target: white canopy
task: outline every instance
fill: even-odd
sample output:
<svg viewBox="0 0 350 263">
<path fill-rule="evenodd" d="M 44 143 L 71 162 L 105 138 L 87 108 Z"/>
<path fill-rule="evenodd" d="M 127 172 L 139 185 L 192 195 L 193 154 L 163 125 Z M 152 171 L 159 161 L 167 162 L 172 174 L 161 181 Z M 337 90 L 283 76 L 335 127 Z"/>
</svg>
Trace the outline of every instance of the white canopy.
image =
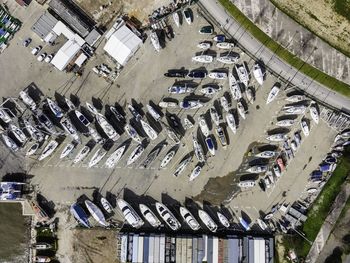
<svg viewBox="0 0 350 263">
<path fill-rule="evenodd" d="M 58 51 L 57 53 L 54 57 L 51 62 L 55 67 L 61 71 L 64 70 L 67 65 L 80 50 L 80 45 L 76 42 L 72 40 L 68 40 Z"/>
</svg>

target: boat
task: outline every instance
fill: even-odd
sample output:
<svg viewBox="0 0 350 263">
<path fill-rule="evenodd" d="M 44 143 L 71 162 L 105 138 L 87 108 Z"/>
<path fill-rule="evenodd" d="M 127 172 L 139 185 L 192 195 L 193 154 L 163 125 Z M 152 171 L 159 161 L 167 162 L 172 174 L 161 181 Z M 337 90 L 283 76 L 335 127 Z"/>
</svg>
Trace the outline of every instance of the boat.
<svg viewBox="0 0 350 263">
<path fill-rule="evenodd" d="M 90 160 L 88 164 L 89 169 L 90 168 L 94 166 L 100 162 L 107 153 L 107 151 L 100 149 L 98 149 L 95 153 Z"/>
<path fill-rule="evenodd" d="M 182 69 L 178 70 L 169 70 L 168 72 L 164 73 L 165 78 L 166 77 L 173 78 L 185 78 L 186 76 L 186 71 Z"/>
<path fill-rule="evenodd" d="M 187 208 L 181 206 L 180 209 L 180 213 L 182 217 L 189 227 L 194 231 L 196 231 L 200 229 L 200 224 L 198 222 L 190 212 Z"/>
<path fill-rule="evenodd" d="M 110 139 L 114 141 L 118 140 L 120 137 L 120 136 L 108 122 L 105 117 L 101 114 L 97 113 L 99 114 L 96 114 L 96 120 L 99 125 L 107 136 Z"/>
<path fill-rule="evenodd" d="M 225 49 L 225 50 L 234 48 L 235 46 L 235 44 L 234 43 L 224 42 L 225 41 L 216 43 L 216 47 L 220 49 Z"/>
<path fill-rule="evenodd" d="M 285 100 L 289 102 L 299 102 L 304 100 L 307 98 L 303 95 L 294 95 L 287 97 Z"/>
<path fill-rule="evenodd" d="M 225 96 L 221 96 L 223 97 L 220 97 L 220 103 L 223 109 L 227 112 L 229 111 L 229 105 L 228 101 Z"/>
<path fill-rule="evenodd" d="M 218 212 L 217 211 L 217 215 L 221 224 L 225 227 L 228 228 L 230 227 L 230 225 L 229 221 L 226 216 L 225 217 L 222 213 Z"/>
<path fill-rule="evenodd" d="M 247 169 L 247 172 L 254 173 L 263 173 L 267 171 L 268 167 L 269 166 L 263 165 L 257 165 L 253 166 Z"/>
<path fill-rule="evenodd" d="M 75 144 L 71 143 L 68 143 L 62 151 L 60 157 L 60 159 L 62 159 L 69 155 L 74 149 L 75 148 Z"/>
<path fill-rule="evenodd" d="M 194 70 L 190 72 L 189 72 L 187 76 L 190 78 L 197 79 L 204 79 L 207 75 L 207 73 L 205 71 L 201 70 Z"/>
<path fill-rule="evenodd" d="M 223 89 L 221 87 L 207 86 L 205 87 L 204 87 L 198 91 L 200 92 L 207 96 L 211 96 L 216 94 L 217 93 Z"/>
<path fill-rule="evenodd" d="M 160 168 L 164 168 L 170 163 L 174 156 L 175 156 L 176 152 L 175 150 L 172 150 L 168 152 L 162 160 L 160 166 Z"/>
<path fill-rule="evenodd" d="M 9 130 L 15 137 L 18 142 L 20 142 L 20 144 L 25 144 L 26 140 L 27 142 L 27 138 L 26 136 L 23 132 L 23 131 L 13 124 L 10 124 L 9 126 Z"/>
<path fill-rule="evenodd" d="M 246 94 L 247 99 L 250 104 L 253 104 L 255 99 L 254 96 L 253 89 L 252 87 L 248 87 L 245 92 Z"/>
<path fill-rule="evenodd" d="M 341 139 L 346 139 L 350 138 L 350 131 L 344 130 L 346 131 L 341 132 L 339 135 Z M 338 138 L 338 135 L 337 136 Z"/>
<path fill-rule="evenodd" d="M 161 116 L 151 105 L 147 104 L 146 106 L 148 111 L 153 118 L 153 119 L 157 121 L 158 122 L 159 120 L 160 122 Z"/>
<path fill-rule="evenodd" d="M 277 152 L 273 151 L 267 151 L 269 150 L 265 151 L 259 153 L 255 155 L 255 157 L 262 158 L 268 158 L 266 159 L 274 157 L 277 155 Z"/>
<path fill-rule="evenodd" d="M 84 146 L 78 153 L 73 160 L 73 163 L 77 163 L 83 160 L 89 153 L 91 149 L 89 146 Z"/>
<path fill-rule="evenodd" d="M 55 129 L 53 124 L 50 120 L 44 113 L 40 111 L 36 116 L 36 118 L 41 126 L 49 133 L 54 134 L 56 133 L 56 129 Z"/>
<path fill-rule="evenodd" d="M 213 57 L 209 55 L 198 55 L 200 56 L 196 56 L 192 57 L 192 61 L 202 63 L 212 63 L 213 61 Z"/>
<path fill-rule="evenodd" d="M 242 181 L 238 183 L 238 186 L 242 188 L 247 188 L 254 187 L 255 185 L 255 181 L 253 180 L 244 180 L 246 181 Z"/>
<path fill-rule="evenodd" d="M 38 222 L 44 223 L 50 220 L 50 219 L 45 211 L 41 208 L 37 202 L 33 200 L 29 200 L 29 204 L 30 204 L 35 214 L 36 218 Z"/>
<path fill-rule="evenodd" d="M 184 119 L 184 129 L 186 130 L 190 129 L 195 125 L 191 122 L 193 121 L 190 121 L 186 116 Z"/>
<path fill-rule="evenodd" d="M 74 108 L 76 108 L 74 104 L 70 99 L 66 98 L 65 99 L 65 103 L 69 110 L 72 111 L 76 109 Z"/>
<path fill-rule="evenodd" d="M 238 61 L 240 57 L 239 55 L 235 53 L 236 54 L 231 54 L 223 56 L 217 58 L 216 60 L 221 63 L 230 65 L 238 62 Z"/>
<path fill-rule="evenodd" d="M 146 122 L 142 120 L 140 120 L 142 126 L 144 130 L 147 135 L 151 140 L 155 140 L 158 136 L 157 132 Z"/>
<path fill-rule="evenodd" d="M 20 91 L 19 94 L 20 99 L 24 102 L 24 104 L 28 106 L 31 110 L 35 110 L 37 106 L 33 99 L 27 94 L 28 93 L 24 91 Z"/>
<path fill-rule="evenodd" d="M 198 177 L 202 170 L 202 166 L 198 165 L 192 170 L 192 171 L 190 175 L 189 181 L 192 181 Z"/>
<path fill-rule="evenodd" d="M 118 162 L 121 158 L 126 148 L 126 145 L 123 145 L 114 151 L 107 159 L 105 163 L 106 167 L 109 168 L 113 168 Z"/>
<path fill-rule="evenodd" d="M 266 230 L 267 229 L 267 225 L 266 224 L 262 219 L 258 218 L 257 221 L 257 222 L 259 226 L 262 230 Z"/>
<path fill-rule="evenodd" d="M 160 101 L 158 105 L 162 108 L 177 108 L 178 106 L 179 105 L 175 102 L 170 102 Z"/>
<path fill-rule="evenodd" d="M 221 144 L 224 149 L 227 147 L 227 141 L 225 133 L 222 128 L 221 126 L 217 126 L 215 129 L 216 133 L 219 138 Z"/>
<path fill-rule="evenodd" d="M 239 217 L 239 221 L 240 223 L 246 231 L 250 230 L 250 227 L 247 221 L 246 223 L 246 220 L 242 219 L 244 218 Z"/>
<path fill-rule="evenodd" d="M 178 27 L 180 26 L 180 20 L 179 13 L 178 12 L 174 12 L 172 15 L 175 25 Z"/>
<path fill-rule="evenodd" d="M 43 141 L 45 137 L 43 133 L 32 125 L 31 124 L 29 121 L 25 120 L 23 120 L 23 123 L 25 128 L 31 137 L 33 139 L 38 142 L 42 142 Z"/>
<path fill-rule="evenodd" d="M 114 117 L 118 120 L 116 121 L 124 121 L 125 119 L 123 115 L 115 108 L 117 107 L 111 106 L 109 108 Z"/>
<path fill-rule="evenodd" d="M 309 126 L 306 120 L 302 119 L 304 120 L 301 120 L 301 128 L 303 132 L 303 133 L 306 137 L 309 136 L 310 130 Z"/>
<path fill-rule="evenodd" d="M 246 117 L 246 112 L 244 107 L 242 103 L 240 102 L 237 103 L 237 108 L 238 112 L 243 119 L 247 118 Z"/>
<path fill-rule="evenodd" d="M 223 80 L 227 79 L 227 77 L 228 77 L 226 72 L 213 71 L 209 73 L 208 76 L 208 77 L 212 79 Z"/>
<path fill-rule="evenodd" d="M 213 39 L 214 41 L 219 43 L 224 42 L 225 42 L 226 38 L 224 35 L 216 35 Z"/>
<path fill-rule="evenodd" d="M 12 121 L 12 119 L 11 118 L 5 110 L 4 108 L 0 108 L 0 118 L 3 122 L 8 123 Z"/>
<path fill-rule="evenodd" d="M 230 86 L 230 90 L 232 95 L 232 98 L 235 100 L 240 100 L 242 97 L 242 92 L 240 87 L 238 83 Z"/>
<path fill-rule="evenodd" d="M 181 161 L 180 162 L 175 170 L 176 171 L 172 174 L 176 177 L 180 175 L 185 169 L 192 159 L 192 156 L 191 155 Z"/>
<path fill-rule="evenodd" d="M 127 105 L 127 106 L 129 110 L 133 116 L 136 120 L 136 121 L 140 121 L 142 118 L 142 117 L 138 111 L 130 104 Z"/>
<path fill-rule="evenodd" d="M 199 48 L 205 50 L 209 49 L 211 46 L 212 45 L 211 42 L 205 41 L 201 42 L 196 46 Z"/>
<path fill-rule="evenodd" d="M 293 119 L 286 119 L 278 121 L 277 120 L 276 125 L 282 127 L 287 127 L 291 126 L 295 124 L 295 120 Z"/>
<path fill-rule="evenodd" d="M 23 187 L 25 183 L 11 182 L 0 182 L 0 200 L 23 200 L 22 197 L 22 193 Z"/>
<path fill-rule="evenodd" d="M 64 129 L 75 141 L 79 142 L 80 140 L 80 138 L 77 131 L 74 127 L 70 120 L 66 117 L 63 117 L 60 121 L 60 123 Z"/>
<path fill-rule="evenodd" d="M 316 124 L 320 123 L 319 122 L 319 113 L 318 111 L 316 102 L 313 102 L 312 104 L 311 102 L 310 109 L 309 108 L 311 117 Z"/>
<path fill-rule="evenodd" d="M 141 165 L 144 169 L 145 168 L 149 167 L 149 166 L 156 158 L 164 146 L 165 145 L 164 143 L 161 147 L 157 147 L 156 149 L 149 153 L 147 157 L 143 162 Z"/>
<path fill-rule="evenodd" d="M 308 188 L 307 191 L 307 193 L 312 194 L 318 191 L 318 188 Z"/>
<path fill-rule="evenodd" d="M 143 204 L 139 204 L 139 208 L 141 212 L 142 215 L 151 226 L 155 228 L 158 228 L 161 224 L 160 220 L 156 217 L 156 216 L 151 210 L 149 207 Z"/>
<path fill-rule="evenodd" d="M 43 256 L 39 255 L 38 256 L 34 256 L 36 257 L 34 258 L 35 262 L 40 263 L 44 263 L 51 262 L 51 258 L 47 256 Z"/>
<path fill-rule="evenodd" d="M 40 161 L 46 158 L 52 154 L 57 147 L 59 145 L 57 141 L 53 140 L 51 140 L 44 149 L 42 153 L 39 157 L 38 160 Z"/>
<path fill-rule="evenodd" d="M 52 245 L 49 244 L 44 242 L 37 242 L 33 247 L 37 250 L 47 250 L 52 249 Z"/>
<path fill-rule="evenodd" d="M 174 130 L 170 127 L 165 127 L 167 135 L 175 144 L 179 144 L 180 142 L 180 140 Z"/>
<path fill-rule="evenodd" d="M 133 151 L 130 155 L 127 161 L 127 165 L 129 165 L 133 163 L 140 157 L 144 150 L 144 148 L 140 143 Z"/>
<path fill-rule="evenodd" d="M 90 125 L 90 121 L 79 111 L 78 110 L 74 110 L 74 112 L 77 118 L 80 122 L 81 123 L 86 127 L 88 127 Z"/>
<path fill-rule="evenodd" d="M 209 128 L 204 117 L 202 116 L 201 115 L 198 119 L 198 123 L 201 131 L 204 136 L 207 137 L 209 136 Z"/>
<path fill-rule="evenodd" d="M 298 105 L 294 106 L 285 106 L 283 107 L 283 111 L 287 113 L 288 114 L 304 114 L 306 110 L 306 106 L 302 105 Z"/>
<path fill-rule="evenodd" d="M 254 67 L 253 68 L 253 75 L 256 80 L 257 81 L 259 85 L 263 85 L 264 77 L 262 70 L 262 69 L 259 63 L 255 63 Z"/>
<path fill-rule="evenodd" d="M 88 220 L 88 217 L 84 210 L 79 204 L 75 203 L 71 205 L 70 210 L 71 213 L 74 217 L 81 225 L 85 227 L 90 228 L 91 226 Z"/>
<path fill-rule="evenodd" d="M 215 108 L 216 107 L 211 107 L 210 110 L 210 114 L 211 118 L 215 125 L 219 125 L 220 119 L 218 113 Z"/>
<path fill-rule="evenodd" d="M 49 98 L 45 99 L 47 100 L 47 104 L 49 108 L 55 116 L 55 117 L 59 118 L 63 117 L 63 112 L 61 108 L 52 100 Z"/>
<path fill-rule="evenodd" d="M 205 142 L 208 149 L 208 150 L 212 156 L 215 156 L 215 148 L 213 140 L 210 136 L 209 136 L 205 138 Z"/>
<path fill-rule="evenodd" d="M 180 108 L 189 110 L 192 109 L 197 109 L 203 106 L 205 104 L 203 104 L 198 100 L 184 100 L 178 104 Z"/>
<path fill-rule="evenodd" d="M 209 35 L 213 34 L 214 30 L 214 28 L 210 25 L 206 25 L 208 26 L 203 26 L 199 31 L 200 34 L 205 35 Z"/>
<path fill-rule="evenodd" d="M 204 162 L 205 160 L 205 158 L 202 146 L 200 145 L 198 141 L 192 133 L 193 139 L 192 137 L 193 143 L 194 151 L 197 158 L 199 162 Z"/>
<path fill-rule="evenodd" d="M 286 134 L 280 133 L 276 134 L 274 134 L 267 137 L 267 140 L 275 142 L 278 142 L 286 140 L 287 138 Z"/>
<path fill-rule="evenodd" d="M 91 104 L 87 102 L 85 104 L 90 113 L 93 113 L 91 114 L 95 115 L 99 114 L 98 110 Z"/>
<path fill-rule="evenodd" d="M 135 142 L 140 143 L 141 143 L 142 140 L 141 139 L 139 135 L 136 130 L 137 129 L 135 129 L 130 125 L 132 124 L 126 124 L 124 128 L 126 132 Z"/>
<path fill-rule="evenodd" d="M 17 144 L 8 136 L 3 133 L 1 135 L 4 142 L 7 147 L 14 151 L 20 150 L 19 149 L 19 148 Z"/>
<path fill-rule="evenodd" d="M 85 200 L 85 205 L 92 216 L 99 224 L 105 227 L 109 226 L 109 225 L 106 221 L 102 211 L 93 203 L 89 200 Z"/>
<path fill-rule="evenodd" d="M 31 145 L 28 149 L 26 153 L 26 156 L 30 156 L 34 154 L 35 154 L 35 153 L 38 149 L 40 145 L 39 143 L 35 143 Z"/>
<path fill-rule="evenodd" d="M 160 216 L 170 228 L 174 231 L 178 230 L 181 226 L 180 222 L 179 222 L 169 209 L 163 204 L 159 202 L 156 202 L 156 207 L 157 211 Z"/>
<path fill-rule="evenodd" d="M 235 135 L 237 130 L 236 123 L 236 122 L 233 114 L 229 112 L 228 112 L 226 116 L 226 119 L 228 126 Z"/>
<path fill-rule="evenodd" d="M 183 14 L 186 22 L 187 22 L 188 25 L 191 25 L 192 21 L 192 14 L 191 16 L 192 11 L 188 8 L 187 8 L 183 10 Z"/>
<path fill-rule="evenodd" d="M 158 36 L 156 32 L 152 32 L 150 35 L 151 42 L 156 51 L 159 52 L 161 48 Z"/>
<path fill-rule="evenodd" d="M 272 102 L 277 96 L 280 90 L 280 88 L 278 86 L 274 85 L 270 91 L 267 98 L 266 104 L 268 104 Z"/>
<path fill-rule="evenodd" d="M 216 232 L 216 231 L 218 227 L 217 225 L 209 215 L 203 210 L 199 209 L 198 212 L 199 217 L 201 220 L 211 232 Z"/>
<path fill-rule="evenodd" d="M 95 129 L 90 126 L 88 126 L 88 132 L 89 130 L 88 134 L 90 134 L 90 135 L 96 143 L 103 143 L 105 141 L 101 136 Z"/>
<path fill-rule="evenodd" d="M 112 213 L 113 208 L 111 204 L 108 202 L 106 198 L 102 197 L 101 196 L 100 202 L 102 206 L 107 213 Z"/>
<path fill-rule="evenodd" d="M 242 65 L 235 65 L 235 68 L 240 81 L 246 86 L 244 87 L 248 87 L 249 79 L 249 75 L 246 68 L 244 64 Z"/>
</svg>

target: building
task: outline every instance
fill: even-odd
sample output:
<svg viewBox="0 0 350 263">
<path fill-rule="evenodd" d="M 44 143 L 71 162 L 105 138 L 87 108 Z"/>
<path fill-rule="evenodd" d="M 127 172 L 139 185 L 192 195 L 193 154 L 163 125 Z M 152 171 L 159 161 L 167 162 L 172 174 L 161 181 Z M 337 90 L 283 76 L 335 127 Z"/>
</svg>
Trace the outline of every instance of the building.
<svg viewBox="0 0 350 263">
<path fill-rule="evenodd" d="M 40 37 L 40 39 L 44 40 L 44 39 L 52 30 L 58 22 L 58 21 L 54 16 L 47 12 L 44 13 L 44 14 L 40 16 L 40 17 L 34 24 L 31 29 L 34 32 Z"/>
</svg>

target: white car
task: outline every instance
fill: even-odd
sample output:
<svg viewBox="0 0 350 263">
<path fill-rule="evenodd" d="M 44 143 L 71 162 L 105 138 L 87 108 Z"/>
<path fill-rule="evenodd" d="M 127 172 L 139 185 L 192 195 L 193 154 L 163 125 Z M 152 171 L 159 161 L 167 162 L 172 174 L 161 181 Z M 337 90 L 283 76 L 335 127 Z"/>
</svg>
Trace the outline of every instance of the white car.
<svg viewBox="0 0 350 263">
<path fill-rule="evenodd" d="M 46 63 L 50 63 L 53 57 L 53 54 L 51 54 L 47 56 L 44 60 Z"/>
<path fill-rule="evenodd" d="M 37 57 L 37 59 L 40 63 L 41 62 L 47 57 L 47 54 L 45 53 L 43 53 Z"/>
<path fill-rule="evenodd" d="M 43 47 L 39 46 L 34 48 L 33 48 L 31 52 L 33 55 L 37 55 L 42 48 Z"/>
</svg>

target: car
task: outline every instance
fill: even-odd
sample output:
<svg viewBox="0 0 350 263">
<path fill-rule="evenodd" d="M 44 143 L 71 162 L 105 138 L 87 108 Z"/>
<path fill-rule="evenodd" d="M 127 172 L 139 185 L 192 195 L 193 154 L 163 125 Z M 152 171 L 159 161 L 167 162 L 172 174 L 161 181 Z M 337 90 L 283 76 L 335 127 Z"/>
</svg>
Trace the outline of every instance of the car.
<svg viewBox="0 0 350 263">
<path fill-rule="evenodd" d="M 23 41 L 23 45 L 24 47 L 28 47 L 29 45 L 32 41 L 32 39 L 30 38 L 28 38 Z"/>
<path fill-rule="evenodd" d="M 53 54 L 51 54 L 47 56 L 44 60 L 46 63 L 50 63 L 53 57 Z"/>
<path fill-rule="evenodd" d="M 33 48 L 31 52 L 33 55 L 37 55 L 42 48 L 41 46 L 36 46 L 38 47 Z"/>
<path fill-rule="evenodd" d="M 200 34 L 209 34 L 209 35 L 213 33 L 214 31 L 214 30 L 212 26 L 206 26 L 202 27 L 199 31 Z"/>
<path fill-rule="evenodd" d="M 37 57 L 37 59 L 40 63 L 41 62 L 47 57 L 47 54 L 45 53 L 43 53 L 41 54 Z"/>
</svg>

